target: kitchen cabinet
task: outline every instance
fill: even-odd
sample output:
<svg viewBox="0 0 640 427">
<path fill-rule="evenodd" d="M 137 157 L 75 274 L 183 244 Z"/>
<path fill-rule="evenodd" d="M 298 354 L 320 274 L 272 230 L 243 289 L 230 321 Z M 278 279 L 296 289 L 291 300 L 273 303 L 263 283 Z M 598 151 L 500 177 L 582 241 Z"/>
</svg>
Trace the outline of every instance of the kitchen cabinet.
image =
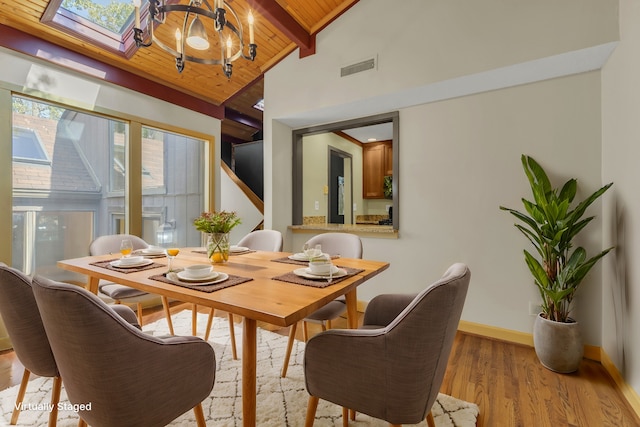
<svg viewBox="0 0 640 427">
<path fill-rule="evenodd" d="M 385 198 L 384 193 L 384 176 L 389 176 L 393 174 L 393 167 L 392 144 L 389 140 L 384 142 L 368 143 L 363 145 L 363 198 L 376 199 Z"/>
</svg>

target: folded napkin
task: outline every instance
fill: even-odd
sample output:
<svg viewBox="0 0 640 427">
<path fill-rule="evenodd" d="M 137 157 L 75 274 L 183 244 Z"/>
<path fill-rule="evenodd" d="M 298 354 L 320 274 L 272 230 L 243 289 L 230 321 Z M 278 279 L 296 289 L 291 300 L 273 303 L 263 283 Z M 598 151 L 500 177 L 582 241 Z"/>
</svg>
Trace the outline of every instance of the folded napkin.
<svg viewBox="0 0 640 427">
<path fill-rule="evenodd" d="M 346 267 L 337 267 L 346 271 L 346 275 L 341 277 L 333 278 L 331 282 L 328 281 L 329 277 L 324 278 L 312 279 L 307 278 L 296 275 L 293 271 L 279 276 L 273 277 L 272 279 L 301 285 L 319 288 L 324 288 L 340 282 L 345 279 L 364 271 L 364 269 L 358 269 Z"/>
<path fill-rule="evenodd" d="M 204 285 L 196 283 L 183 282 L 176 280 L 172 280 L 166 277 L 166 273 L 158 275 L 154 275 L 148 278 L 150 279 L 179 286 L 199 291 L 211 293 L 218 290 L 237 285 L 253 280 L 253 278 L 241 277 L 242 276 L 231 275 L 225 280 L 221 282 L 209 285 Z"/>
<path fill-rule="evenodd" d="M 154 262 L 150 264 L 136 267 L 115 267 L 110 264 L 118 259 L 110 259 L 110 260 L 94 262 L 89 264 L 96 266 L 123 273 L 132 273 L 162 267 L 166 267 L 166 265 Z"/>
</svg>

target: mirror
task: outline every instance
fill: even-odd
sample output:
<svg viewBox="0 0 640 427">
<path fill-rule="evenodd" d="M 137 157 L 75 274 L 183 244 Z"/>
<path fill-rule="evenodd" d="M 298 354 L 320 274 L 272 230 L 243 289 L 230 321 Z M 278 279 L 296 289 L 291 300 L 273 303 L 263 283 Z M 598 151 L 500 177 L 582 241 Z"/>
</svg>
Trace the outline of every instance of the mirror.
<svg viewBox="0 0 640 427">
<path fill-rule="evenodd" d="M 326 224 L 381 225 L 392 226 L 396 231 L 399 227 L 398 214 L 398 116 L 398 112 L 301 129 L 293 131 L 293 225 Z M 377 138 L 372 143 L 368 138 Z"/>
</svg>

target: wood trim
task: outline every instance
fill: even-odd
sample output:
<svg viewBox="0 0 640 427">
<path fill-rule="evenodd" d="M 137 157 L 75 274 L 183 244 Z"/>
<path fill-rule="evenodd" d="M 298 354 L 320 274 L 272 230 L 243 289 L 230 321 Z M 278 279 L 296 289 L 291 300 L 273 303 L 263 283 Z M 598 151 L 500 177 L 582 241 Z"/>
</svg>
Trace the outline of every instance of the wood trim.
<svg viewBox="0 0 640 427">
<path fill-rule="evenodd" d="M 243 192 L 247 197 L 260 212 L 264 216 L 264 202 L 236 175 L 226 163 L 222 162 L 221 165 L 222 170 L 226 172 L 229 177 Z"/>
<path fill-rule="evenodd" d="M 601 350 L 601 354 L 600 357 L 602 365 L 609 374 L 635 413 L 640 417 L 640 397 L 636 391 L 625 381 L 614 364 L 604 350 Z"/>
</svg>

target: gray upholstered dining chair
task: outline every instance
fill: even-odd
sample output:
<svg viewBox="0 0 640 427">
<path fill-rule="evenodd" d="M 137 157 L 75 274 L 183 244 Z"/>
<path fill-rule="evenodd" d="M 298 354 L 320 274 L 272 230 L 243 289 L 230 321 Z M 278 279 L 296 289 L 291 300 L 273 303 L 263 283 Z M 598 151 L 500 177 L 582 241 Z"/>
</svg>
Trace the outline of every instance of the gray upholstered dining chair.
<svg viewBox="0 0 640 427">
<path fill-rule="evenodd" d="M 12 415 L 11 424 L 16 425 L 31 373 L 44 377 L 54 377 L 51 398 L 52 411 L 49 416 L 49 426 L 55 426 L 57 421 L 57 406 L 60 396 L 62 381 L 44 329 L 38 308 L 33 294 L 30 278 L 17 270 L 0 263 L 0 312 L 17 358 L 25 368 Z"/>
<path fill-rule="evenodd" d="M 332 256 L 340 256 L 348 258 L 362 258 L 363 247 L 361 239 L 357 235 L 348 233 L 331 232 L 317 235 L 308 240 L 306 244 L 313 246 L 320 244 L 323 252 Z M 331 321 L 337 318 L 346 312 L 346 305 L 344 297 L 340 297 L 317 310 L 303 320 L 303 339 L 306 343 L 308 339 L 308 334 L 307 323 L 317 323 L 321 325 L 323 331 L 331 328 Z M 297 328 L 297 322 L 290 326 L 289 338 L 281 373 L 281 377 L 286 377 L 288 366 Z"/>
<path fill-rule="evenodd" d="M 117 303 L 135 304 L 139 324 L 142 325 L 142 302 L 158 297 L 157 296 L 128 286 L 101 280 L 99 284 L 99 292 L 111 298 Z M 89 249 L 90 255 L 119 254 L 122 240 L 129 239 L 132 243 L 134 251 L 147 248 L 149 246 L 144 240 L 137 236 L 126 234 L 102 235 L 91 242 Z M 166 296 L 161 296 L 161 298 L 170 333 L 173 335 L 174 331 L 170 313 L 168 300 Z"/>
<path fill-rule="evenodd" d="M 274 230 L 255 230 L 244 236 L 237 244 L 236 246 L 245 247 L 251 250 L 275 252 L 281 252 L 283 247 L 283 238 L 281 232 Z M 237 351 L 235 337 L 234 318 L 232 313 L 228 313 L 228 317 L 230 332 L 230 338 L 233 359 L 237 359 Z M 208 341 L 215 313 L 215 309 L 211 308 L 207 322 L 206 331 L 204 339 Z"/>
<path fill-rule="evenodd" d="M 164 338 L 148 335 L 125 321 L 110 307 L 94 294 L 81 287 L 53 281 L 36 275 L 32 280 L 33 291 L 46 333 L 70 402 L 80 407 L 79 414 L 83 422 L 95 426 L 117 427 L 136 426 L 163 426 L 193 408 L 199 427 L 206 426 L 201 403 L 213 389 L 215 378 L 215 355 L 212 347 L 200 338 L 191 336 L 171 336 Z M 91 403 L 90 407 L 79 406 Z"/>
<path fill-rule="evenodd" d="M 381 295 L 371 300 L 365 312 L 363 327 L 359 329 L 331 330 L 320 333 L 309 340 L 305 350 L 304 367 L 306 387 L 310 395 L 305 426 L 309 427 L 313 425 L 319 398 L 343 406 L 343 425 L 348 425 L 347 408 L 388 422 L 392 425 L 419 423 L 426 418 L 430 427 L 434 426 L 431 408 L 435 402 L 443 379 L 465 300 L 470 280 L 470 271 L 466 265 L 457 262 L 451 266 L 440 279 L 416 295 Z"/>
<path fill-rule="evenodd" d="M 24 371 L 11 419 L 12 426 L 17 423 L 31 373 L 44 377 L 54 377 L 51 399 L 52 410 L 49 416 L 49 426 L 55 426 L 57 422 L 57 406 L 60 396 L 62 382 L 42 321 L 32 289 L 32 279 L 19 271 L 0 262 L 0 312 L 17 358 L 24 367 Z M 134 313 L 126 306 L 116 307 L 118 314 L 130 323 L 137 327 L 137 319 Z"/>
</svg>

